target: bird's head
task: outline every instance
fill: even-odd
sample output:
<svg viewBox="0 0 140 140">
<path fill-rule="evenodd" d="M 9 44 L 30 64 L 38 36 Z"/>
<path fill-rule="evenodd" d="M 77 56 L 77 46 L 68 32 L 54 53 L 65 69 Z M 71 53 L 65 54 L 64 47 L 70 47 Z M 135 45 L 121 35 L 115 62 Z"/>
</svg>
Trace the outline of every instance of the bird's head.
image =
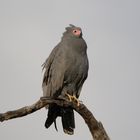
<svg viewBox="0 0 140 140">
<path fill-rule="evenodd" d="M 82 36 L 82 31 L 80 27 L 77 27 L 71 24 L 70 23 L 69 27 L 64 28 L 67 30 L 63 33 L 63 37 L 70 37 L 81 38 Z"/>
</svg>

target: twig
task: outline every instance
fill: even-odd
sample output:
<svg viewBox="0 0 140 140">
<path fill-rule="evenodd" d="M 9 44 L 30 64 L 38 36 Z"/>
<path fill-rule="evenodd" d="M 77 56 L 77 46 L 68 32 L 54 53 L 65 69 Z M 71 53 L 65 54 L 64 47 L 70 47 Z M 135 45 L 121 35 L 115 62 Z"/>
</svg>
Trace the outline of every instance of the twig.
<svg viewBox="0 0 140 140">
<path fill-rule="evenodd" d="M 11 119 L 25 116 L 26 115 L 30 114 L 44 107 L 49 104 L 54 103 L 61 106 L 72 106 L 75 110 L 76 111 L 82 116 L 88 126 L 89 129 L 91 133 L 94 140 L 110 140 L 101 122 L 98 122 L 93 115 L 84 104 L 80 104 L 80 106 L 78 106 L 74 103 L 61 100 L 56 100 L 50 99 L 43 97 L 34 104 L 29 106 L 26 106 L 22 108 L 16 110 L 5 112 L 7 113 L 1 113 L 0 116 L 0 122 L 2 122 Z"/>
</svg>

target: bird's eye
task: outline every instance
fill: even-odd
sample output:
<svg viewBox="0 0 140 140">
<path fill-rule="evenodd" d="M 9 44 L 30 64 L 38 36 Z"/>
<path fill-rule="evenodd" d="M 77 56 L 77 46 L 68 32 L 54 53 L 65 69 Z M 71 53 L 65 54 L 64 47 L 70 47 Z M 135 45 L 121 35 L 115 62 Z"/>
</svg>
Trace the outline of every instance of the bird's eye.
<svg viewBox="0 0 140 140">
<path fill-rule="evenodd" d="M 77 29 L 75 29 L 71 32 L 75 35 L 73 36 L 78 36 L 78 38 L 81 34 L 81 30 Z"/>
<path fill-rule="evenodd" d="M 73 33 L 76 33 L 78 31 L 74 30 L 73 29 Z"/>
</svg>

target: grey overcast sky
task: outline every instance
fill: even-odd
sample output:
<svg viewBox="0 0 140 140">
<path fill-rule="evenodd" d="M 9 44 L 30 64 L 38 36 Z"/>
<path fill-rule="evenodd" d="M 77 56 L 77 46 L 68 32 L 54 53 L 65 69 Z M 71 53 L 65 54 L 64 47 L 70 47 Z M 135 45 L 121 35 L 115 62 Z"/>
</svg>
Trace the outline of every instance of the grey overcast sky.
<svg viewBox="0 0 140 140">
<path fill-rule="evenodd" d="M 60 0 L 62 1 L 54 0 L 0 0 L 0 112 L 16 109 L 34 103 L 42 94 L 41 84 L 43 75 L 41 69 L 41 65 L 48 56 L 55 45 L 59 42 L 65 27 L 70 23 L 79 26 L 83 29 L 83 35 L 88 45 L 88 55 L 90 64 L 89 75 L 84 85 L 80 98 L 94 114 L 96 118 L 102 122 L 112 140 L 129 140 L 140 139 L 140 125 L 139 121 L 140 117 L 140 36 L 140 0 Z M 59 131 L 56 132 L 53 125 L 49 130 L 45 129 L 44 124 L 46 118 L 47 110 L 43 109 L 25 117 L 4 122 L 0 124 L 0 139 L 5 140 L 23 140 L 27 139 L 40 140 L 52 139 L 71 140 L 75 140 L 80 139 L 85 140 L 92 139 L 87 127 L 81 117 L 76 112 L 76 125 L 75 134 L 72 136 L 65 135 L 62 130 L 60 119 L 57 120 Z"/>
</svg>

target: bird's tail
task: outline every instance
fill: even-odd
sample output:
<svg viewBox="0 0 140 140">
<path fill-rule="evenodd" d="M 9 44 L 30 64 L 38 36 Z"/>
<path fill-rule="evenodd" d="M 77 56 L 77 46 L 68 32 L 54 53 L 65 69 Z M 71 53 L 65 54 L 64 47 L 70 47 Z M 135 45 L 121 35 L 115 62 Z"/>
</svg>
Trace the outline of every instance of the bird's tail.
<svg viewBox="0 0 140 140">
<path fill-rule="evenodd" d="M 70 107 L 64 107 L 66 108 L 62 108 L 61 110 L 62 114 L 61 112 L 62 122 L 62 124 L 64 132 L 70 135 L 72 135 L 74 132 L 75 125 L 74 112 L 72 108 Z"/>
<path fill-rule="evenodd" d="M 68 135 L 72 135 L 74 133 L 75 123 L 74 116 L 74 112 L 72 108 L 70 107 L 61 107 L 57 105 L 53 104 L 49 106 L 48 111 L 48 117 L 45 123 L 45 127 L 48 128 L 50 127 L 53 122 L 54 122 L 56 130 L 57 130 L 56 122 L 56 118 L 59 116 L 61 116 L 63 129 L 65 133 L 70 134 Z"/>
</svg>

